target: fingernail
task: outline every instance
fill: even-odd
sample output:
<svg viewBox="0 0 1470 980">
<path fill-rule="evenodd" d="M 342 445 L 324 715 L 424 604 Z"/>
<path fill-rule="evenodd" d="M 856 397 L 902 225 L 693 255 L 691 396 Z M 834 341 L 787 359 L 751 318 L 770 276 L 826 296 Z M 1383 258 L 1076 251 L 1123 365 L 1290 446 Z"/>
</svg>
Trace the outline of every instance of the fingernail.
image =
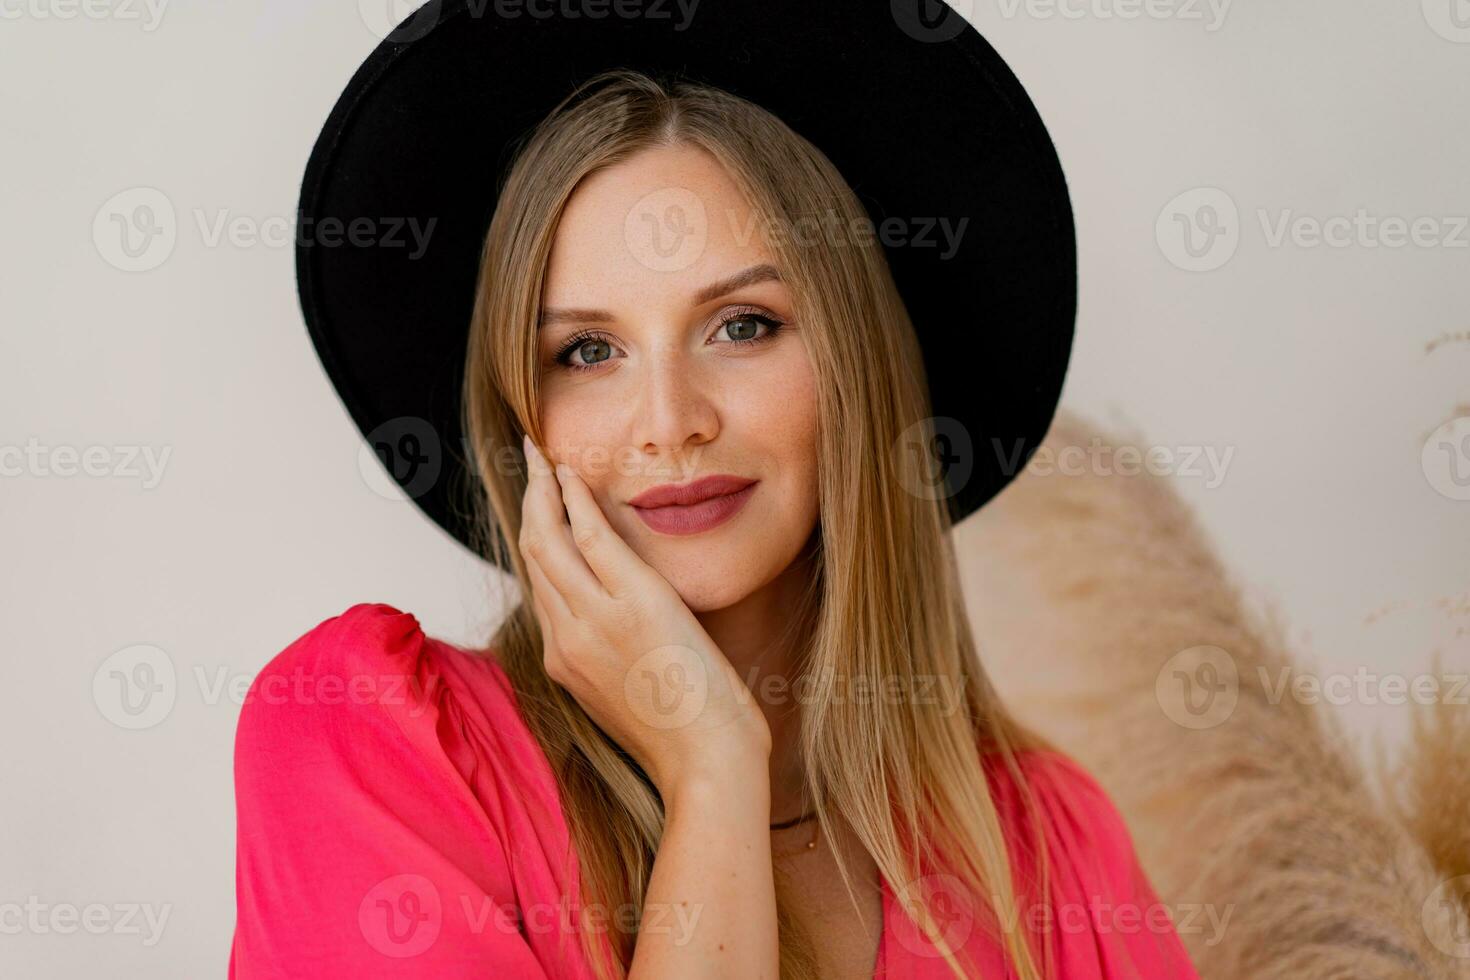
<svg viewBox="0 0 1470 980">
<path fill-rule="evenodd" d="M 533 443 L 528 434 L 523 436 L 523 448 L 526 464 L 526 473 L 528 481 L 533 480 L 538 467 L 538 453 Z"/>
</svg>

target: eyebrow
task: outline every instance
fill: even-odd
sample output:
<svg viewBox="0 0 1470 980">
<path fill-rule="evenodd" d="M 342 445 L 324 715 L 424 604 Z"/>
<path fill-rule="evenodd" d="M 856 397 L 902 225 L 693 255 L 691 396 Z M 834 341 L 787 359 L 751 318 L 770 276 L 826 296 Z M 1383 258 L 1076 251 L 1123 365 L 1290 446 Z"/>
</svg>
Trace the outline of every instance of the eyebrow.
<svg viewBox="0 0 1470 980">
<path fill-rule="evenodd" d="M 692 298 L 692 305 L 702 305 L 727 294 L 748 286 L 767 281 L 783 281 L 779 270 L 771 264 L 758 264 L 707 285 L 696 292 Z M 612 322 L 616 318 L 605 310 L 568 308 L 546 308 L 539 317 L 538 327 L 558 323 Z"/>
</svg>

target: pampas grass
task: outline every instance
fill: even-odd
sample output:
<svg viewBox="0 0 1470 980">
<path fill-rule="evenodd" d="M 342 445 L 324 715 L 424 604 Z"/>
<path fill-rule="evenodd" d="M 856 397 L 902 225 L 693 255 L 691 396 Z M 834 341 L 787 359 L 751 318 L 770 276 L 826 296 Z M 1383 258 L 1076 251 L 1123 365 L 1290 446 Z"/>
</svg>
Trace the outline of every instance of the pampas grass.
<svg viewBox="0 0 1470 980">
<path fill-rule="evenodd" d="M 1019 716 L 1082 762 L 1108 790 L 1130 826 L 1141 861 L 1201 974 L 1210 980 L 1373 980 L 1392 977 L 1470 978 L 1470 932 L 1462 890 L 1445 883 L 1470 871 L 1470 727 L 1464 707 L 1441 705 L 1416 717 L 1410 751 L 1384 778 L 1394 795 L 1382 799 L 1328 708 L 1273 692 L 1274 680 L 1294 664 L 1278 610 L 1248 607 L 1192 512 L 1166 476 L 1044 473 L 1028 470 L 956 532 L 967 601 L 986 666 Z M 1071 446 L 1120 445 L 1121 440 L 1065 410 L 1054 422 L 1039 458 Z M 1199 717 L 1182 710 L 1184 677 L 1216 684 L 1223 699 Z"/>
</svg>

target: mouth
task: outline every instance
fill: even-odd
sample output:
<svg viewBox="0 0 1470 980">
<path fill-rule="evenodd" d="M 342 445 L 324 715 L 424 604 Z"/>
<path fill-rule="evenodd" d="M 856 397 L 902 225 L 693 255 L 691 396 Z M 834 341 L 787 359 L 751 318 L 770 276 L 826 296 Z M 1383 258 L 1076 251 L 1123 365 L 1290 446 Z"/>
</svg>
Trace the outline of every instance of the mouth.
<svg viewBox="0 0 1470 980">
<path fill-rule="evenodd" d="M 720 476 L 706 478 L 684 486 L 666 485 L 641 494 L 629 503 L 648 527 L 658 533 L 678 535 L 690 535 L 712 529 L 730 520 L 743 508 L 755 491 L 759 481 L 744 478 Z"/>
</svg>

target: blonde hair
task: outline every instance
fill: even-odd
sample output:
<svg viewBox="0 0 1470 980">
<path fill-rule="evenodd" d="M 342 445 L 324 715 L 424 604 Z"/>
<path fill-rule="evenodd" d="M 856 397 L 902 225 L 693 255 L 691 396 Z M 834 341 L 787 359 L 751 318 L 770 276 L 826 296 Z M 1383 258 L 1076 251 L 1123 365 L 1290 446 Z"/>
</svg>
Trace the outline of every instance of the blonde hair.
<svg viewBox="0 0 1470 980">
<path fill-rule="evenodd" d="M 1006 713 L 980 664 L 961 595 L 945 501 L 907 489 L 932 483 L 925 460 L 896 449 L 907 429 L 929 425 L 929 395 L 917 338 L 879 247 L 839 248 L 782 234 L 771 241 L 783 279 L 790 285 L 815 377 L 819 406 L 819 520 L 802 623 L 804 664 L 815 678 L 803 707 L 800 750 L 823 832 L 841 812 L 911 916 L 958 976 L 974 975 L 947 945 L 919 886 L 937 868 L 962 883 L 984 928 L 992 928 L 1020 978 L 1032 980 L 1051 974 L 1026 938 L 998 924 L 1019 922 L 1017 885 L 980 753 L 994 752 L 1019 788 L 1040 873 L 1037 894 L 1045 895 L 1045 849 L 1016 751 L 1043 743 Z M 548 257 L 562 211 L 581 179 L 654 146 L 700 147 L 721 163 L 768 227 L 794 227 L 800 216 L 835 213 L 848 228 L 868 215 L 825 155 L 764 109 L 718 88 L 619 69 L 591 78 L 562 101 L 523 143 L 503 185 L 481 258 L 464 378 L 464 428 L 483 493 L 470 493 L 480 548 L 513 572 L 524 597 L 532 590 L 517 547 L 525 464 L 508 473 L 493 463 L 528 432 L 540 445 L 536 327 Z M 519 706 L 555 773 L 580 864 L 583 903 L 640 912 L 665 821 L 661 799 L 634 761 L 598 728 L 571 695 L 545 675 L 537 618 L 524 601 L 516 605 L 489 644 L 513 684 Z M 787 980 L 817 980 L 815 950 L 789 904 L 777 870 L 781 976 Z M 947 707 L 914 698 L 875 698 L 863 705 L 836 695 L 838 686 L 882 692 L 884 679 L 937 678 L 962 694 Z M 625 977 L 637 936 L 613 930 L 611 963 L 597 933 L 579 926 L 585 950 L 599 977 Z M 839 853 L 838 867 L 851 895 L 851 876 Z"/>
</svg>

